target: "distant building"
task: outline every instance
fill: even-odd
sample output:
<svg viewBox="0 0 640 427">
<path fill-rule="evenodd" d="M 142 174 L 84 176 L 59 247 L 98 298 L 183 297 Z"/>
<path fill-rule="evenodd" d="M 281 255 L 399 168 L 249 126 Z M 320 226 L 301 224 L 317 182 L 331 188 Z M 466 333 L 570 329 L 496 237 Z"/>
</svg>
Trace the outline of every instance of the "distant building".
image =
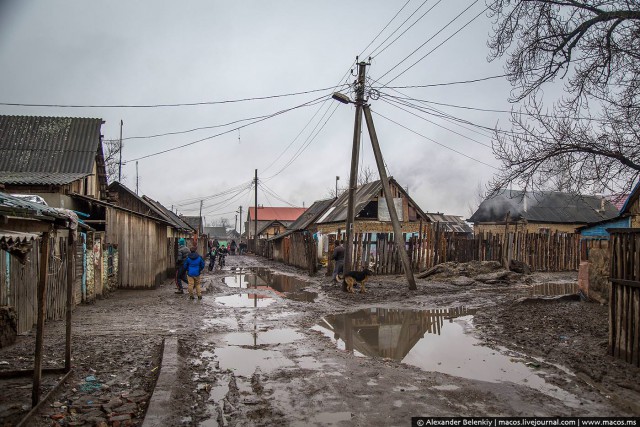
<svg viewBox="0 0 640 427">
<path fill-rule="evenodd" d="M 259 236 L 270 237 L 284 232 L 288 226 L 298 219 L 306 210 L 306 208 L 288 207 L 268 207 L 258 206 L 257 213 L 257 227 Z M 256 211 L 255 207 L 250 207 L 247 216 L 247 220 L 245 223 L 246 236 L 251 240 L 254 236 L 256 220 Z"/>
</svg>

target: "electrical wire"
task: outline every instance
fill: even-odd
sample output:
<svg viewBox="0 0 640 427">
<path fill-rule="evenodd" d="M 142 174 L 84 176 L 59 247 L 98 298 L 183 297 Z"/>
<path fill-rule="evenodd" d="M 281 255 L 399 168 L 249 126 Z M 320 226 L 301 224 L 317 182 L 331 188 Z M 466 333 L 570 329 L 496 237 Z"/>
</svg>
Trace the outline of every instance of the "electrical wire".
<svg viewBox="0 0 640 427">
<path fill-rule="evenodd" d="M 421 20 L 439 4 L 443 0 L 439 0 L 414 22 L 379 52 L 375 53 L 375 49 L 370 56 L 375 56 L 373 55 L 379 56 L 388 48 L 393 44 L 401 37 L 410 29 L 414 26 Z M 429 1 L 425 0 L 414 12 L 414 13 L 407 18 L 396 31 L 400 29 L 400 27 L 410 19 L 421 7 Z M 388 38 L 384 41 L 388 40 Z M 381 44 L 378 48 L 382 45 Z"/>
<path fill-rule="evenodd" d="M 261 188 L 262 188 L 270 193 L 273 197 L 286 204 L 287 204 L 292 207 L 297 207 L 297 206 L 289 202 L 283 198 L 265 184 L 261 182 L 260 184 Z"/>
<path fill-rule="evenodd" d="M 386 72 L 375 81 L 377 82 L 383 78 L 406 61 L 412 56 L 419 50 L 432 40 L 449 26 L 455 22 L 459 18 L 474 5 L 480 0 L 474 0 L 474 2 L 469 5 L 455 17 L 447 23 L 439 30 L 413 51 L 403 59 Z M 395 79 L 392 80 L 386 83 L 388 84 Z"/>
<path fill-rule="evenodd" d="M 485 81 L 506 77 L 511 76 L 511 74 L 501 74 L 497 75 L 468 80 L 458 81 L 439 83 L 420 85 L 394 86 L 385 85 L 385 88 L 392 89 L 424 88 L 437 87 L 454 85 L 475 83 Z M 374 88 L 375 89 L 381 89 L 382 87 L 381 85 L 380 87 Z"/>
<path fill-rule="evenodd" d="M 372 112 L 381 117 L 407 130 L 432 142 L 449 150 L 469 159 L 487 166 L 496 170 L 500 170 L 500 169 L 487 163 L 481 161 L 472 157 L 452 148 L 445 145 L 433 139 L 422 134 L 403 125 L 379 113 L 372 110 Z"/>
<path fill-rule="evenodd" d="M 223 132 L 191 142 L 157 152 L 132 159 L 126 161 L 129 162 L 143 159 L 162 154 L 182 148 L 201 142 L 215 138 L 235 131 L 269 119 L 293 110 L 304 107 L 322 98 L 330 98 L 326 95 L 321 97 L 300 105 L 279 111 L 265 117 Z"/>
<path fill-rule="evenodd" d="M 433 124 L 437 126 L 464 138 L 483 146 L 488 148 L 492 148 L 492 146 L 472 138 L 468 136 L 446 127 L 433 121 L 426 118 L 420 116 L 406 109 L 394 104 L 393 102 L 388 100 L 384 100 L 387 104 L 391 105 L 416 117 Z"/>
<path fill-rule="evenodd" d="M 407 0 L 407 1 L 400 9 L 373 39 L 369 43 L 361 52 L 358 56 L 361 57 L 363 54 L 375 41 L 389 26 L 402 11 L 411 1 L 412 0 Z M 373 52 L 371 54 L 367 56 L 372 56 Z M 401 27 L 404 23 L 404 22 L 400 25 Z M 381 43 L 384 43 L 388 38 L 387 39 Z M 394 31 L 395 32 L 391 34 L 393 35 L 396 32 Z M 429 0 L 425 0 L 425 2 L 427 1 Z"/>
<path fill-rule="evenodd" d="M 329 90 L 335 90 L 335 87 L 325 87 L 325 88 L 275 95 L 270 95 L 266 96 L 217 101 L 210 101 L 167 104 L 151 104 L 135 105 L 131 104 L 127 105 L 89 105 L 67 104 L 37 104 L 0 102 L 0 105 L 7 106 L 36 107 L 72 108 L 151 108 L 174 107 L 213 105 L 236 103 L 250 101 L 273 99 L 292 96 L 321 92 Z"/>
<path fill-rule="evenodd" d="M 194 203 L 198 203 L 201 201 L 211 200 L 211 199 L 227 195 L 239 189 L 244 188 L 249 185 L 254 181 L 251 180 L 230 188 L 221 192 L 211 195 L 186 199 L 179 201 L 173 205 L 176 206 L 187 206 Z"/>
<path fill-rule="evenodd" d="M 448 37 L 426 54 L 400 73 L 386 83 L 385 88 L 390 82 L 394 81 L 404 74 L 435 51 L 473 22 L 488 10 L 490 6 L 488 6 L 480 12 L 471 19 L 460 28 Z M 476 0 L 471 6 L 477 2 L 479 0 Z"/>
<path fill-rule="evenodd" d="M 257 116 L 232 121 L 227 123 L 216 125 L 207 126 L 199 127 L 181 131 L 176 131 L 157 134 L 144 136 L 136 136 L 126 137 L 122 138 L 123 141 L 127 140 L 142 139 L 149 139 L 167 136 L 170 136 L 182 134 L 189 133 L 201 130 L 211 129 L 229 126 L 234 124 L 252 120 L 255 120 L 270 117 L 273 113 L 265 115 Z M 310 104 L 308 105 L 309 107 L 323 101 L 316 101 L 316 103 Z"/>
</svg>

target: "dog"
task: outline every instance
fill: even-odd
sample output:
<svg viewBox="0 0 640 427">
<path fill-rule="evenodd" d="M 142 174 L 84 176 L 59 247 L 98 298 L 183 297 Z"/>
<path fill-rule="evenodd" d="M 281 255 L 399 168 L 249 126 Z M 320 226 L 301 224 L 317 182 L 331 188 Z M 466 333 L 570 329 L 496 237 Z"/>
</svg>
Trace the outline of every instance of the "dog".
<svg viewBox="0 0 640 427">
<path fill-rule="evenodd" d="M 360 286 L 360 292 L 365 294 L 365 283 L 369 278 L 371 276 L 375 274 L 369 269 L 365 269 L 362 271 L 351 271 L 344 274 L 342 279 L 343 283 L 343 291 L 351 293 L 354 293 L 353 287 L 357 282 Z"/>
</svg>

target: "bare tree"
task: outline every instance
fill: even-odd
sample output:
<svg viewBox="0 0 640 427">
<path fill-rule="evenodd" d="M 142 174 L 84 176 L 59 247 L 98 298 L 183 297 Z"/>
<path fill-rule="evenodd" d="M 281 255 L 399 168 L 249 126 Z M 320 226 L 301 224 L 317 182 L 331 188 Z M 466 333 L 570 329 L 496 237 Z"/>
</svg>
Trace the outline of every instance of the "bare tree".
<svg viewBox="0 0 640 427">
<path fill-rule="evenodd" d="M 216 221 L 216 225 L 220 227 L 224 227 L 225 229 L 230 227 L 230 222 L 229 218 L 225 217 L 221 217 Z"/>
<path fill-rule="evenodd" d="M 370 167 L 370 166 L 366 166 L 360 170 L 358 174 L 357 182 L 358 186 L 361 186 L 367 184 L 376 180 L 377 175 L 377 171 Z"/>
<path fill-rule="evenodd" d="M 512 111 L 512 132 L 496 131 L 493 147 L 495 156 L 503 163 L 503 171 L 495 176 L 490 188 L 494 193 L 512 183 L 531 189 L 561 188 L 566 191 L 616 192 L 629 190 L 640 174 L 640 49 L 640 2 L 627 0 L 495 0 L 487 4 L 494 21 L 493 33 L 488 45 L 491 49 L 490 60 L 506 57 L 506 70 L 514 89 L 511 101 L 524 103 L 521 109 Z M 542 97 L 543 86 L 557 79 L 564 80 L 565 95 L 554 102 L 551 109 L 544 108 Z"/>
<path fill-rule="evenodd" d="M 107 176 L 107 180 L 109 184 L 110 184 L 118 179 L 120 151 L 120 141 L 116 139 L 116 140 L 102 140 L 103 148 L 103 152 L 105 161 L 105 165 Z M 123 173 L 122 179 L 125 178 Z"/>
</svg>

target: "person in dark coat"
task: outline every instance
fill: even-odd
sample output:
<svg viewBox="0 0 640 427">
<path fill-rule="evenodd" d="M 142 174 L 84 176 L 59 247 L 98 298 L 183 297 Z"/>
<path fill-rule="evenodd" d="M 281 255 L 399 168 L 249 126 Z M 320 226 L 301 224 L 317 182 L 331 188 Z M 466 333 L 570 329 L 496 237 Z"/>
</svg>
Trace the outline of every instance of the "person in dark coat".
<svg viewBox="0 0 640 427">
<path fill-rule="evenodd" d="M 331 260 L 334 260 L 335 264 L 332 279 L 332 283 L 335 284 L 337 283 L 337 276 L 344 273 L 345 249 L 342 241 L 339 241 L 337 246 L 334 249 Z"/>
<path fill-rule="evenodd" d="M 176 262 L 176 276 L 175 280 L 177 289 L 176 294 L 184 294 L 184 288 L 182 282 L 186 284 L 188 283 L 186 271 L 184 267 L 184 262 L 189 255 L 190 251 L 186 245 L 186 241 L 184 238 L 180 238 L 178 242 L 179 247 Z"/>
<path fill-rule="evenodd" d="M 184 262 L 184 267 L 187 271 L 188 283 L 188 291 L 190 299 L 194 299 L 193 290 L 194 292 L 194 286 L 199 300 L 202 299 L 201 288 L 201 274 L 205 266 L 205 263 L 202 257 L 196 252 L 196 247 L 192 247 L 190 250 L 190 254 Z"/>
</svg>

